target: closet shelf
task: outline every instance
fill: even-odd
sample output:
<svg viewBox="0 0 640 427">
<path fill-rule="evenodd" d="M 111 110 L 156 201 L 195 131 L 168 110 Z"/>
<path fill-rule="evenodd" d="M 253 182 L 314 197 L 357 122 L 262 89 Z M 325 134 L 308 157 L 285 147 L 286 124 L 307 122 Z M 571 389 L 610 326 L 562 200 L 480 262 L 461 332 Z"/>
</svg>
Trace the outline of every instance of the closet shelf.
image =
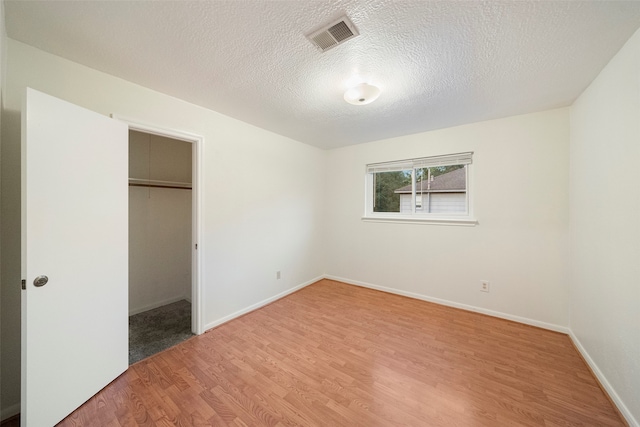
<svg viewBox="0 0 640 427">
<path fill-rule="evenodd" d="M 192 183 L 186 182 L 165 181 L 159 180 L 154 180 L 133 178 L 129 178 L 129 186 L 150 187 L 166 188 L 185 189 L 192 189 Z"/>
</svg>

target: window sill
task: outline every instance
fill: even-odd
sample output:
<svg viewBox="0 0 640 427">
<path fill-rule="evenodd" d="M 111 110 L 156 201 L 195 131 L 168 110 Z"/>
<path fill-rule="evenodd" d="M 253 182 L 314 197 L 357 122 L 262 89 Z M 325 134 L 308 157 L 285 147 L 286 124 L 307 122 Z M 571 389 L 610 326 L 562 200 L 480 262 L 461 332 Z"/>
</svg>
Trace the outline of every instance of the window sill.
<svg viewBox="0 0 640 427">
<path fill-rule="evenodd" d="M 460 226 L 470 226 L 472 227 L 478 225 L 478 221 L 476 219 L 468 218 L 427 218 L 405 217 L 368 216 L 366 216 L 361 218 L 362 221 L 369 222 L 403 223 L 408 224 L 422 224 L 437 225 Z"/>
</svg>

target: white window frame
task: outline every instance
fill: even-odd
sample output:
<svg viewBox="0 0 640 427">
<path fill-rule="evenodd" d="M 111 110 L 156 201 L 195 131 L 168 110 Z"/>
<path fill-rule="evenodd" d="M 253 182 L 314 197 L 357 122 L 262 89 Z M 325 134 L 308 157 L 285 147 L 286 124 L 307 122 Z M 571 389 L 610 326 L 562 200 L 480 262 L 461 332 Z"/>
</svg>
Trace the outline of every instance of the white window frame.
<svg viewBox="0 0 640 427">
<path fill-rule="evenodd" d="M 460 153 L 411 159 L 396 161 L 367 164 L 365 168 L 365 209 L 362 221 L 430 224 L 476 226 L 478 222 L 475 218 L 473 212 L 473 165 L 472 161 L 473 152 Z M 464 164 L 466 168 L 466 189 L 465 194 L 466 198 L 467 212 L 458 214 L 454 213 L 416 213 L 416 185 L 415 168 L 456 165 Z M 384 212 L 373 212 L 374 192 L 374 174 L 387 171 L 398 171 L 400 170 L 411 170 L 412 200 L 412 212 L 408 213 Z"/>
</svg>

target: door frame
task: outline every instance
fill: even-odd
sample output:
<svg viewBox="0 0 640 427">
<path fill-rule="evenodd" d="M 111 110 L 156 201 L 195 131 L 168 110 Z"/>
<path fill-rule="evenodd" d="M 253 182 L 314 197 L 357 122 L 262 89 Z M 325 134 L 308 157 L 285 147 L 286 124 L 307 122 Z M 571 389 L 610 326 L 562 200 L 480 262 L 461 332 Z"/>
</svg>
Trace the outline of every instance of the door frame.
<svg viewBox="0 0 640 427">
<path fill-rule="evenodd" d="M 204 172 L 203 163 L 204 137 L 199 135 L 149 124 L 112 113 L 111 117 L 128 125 L 130 130 L 137 131 L 187 142 L 193 144 L 192 157 L 192 241 L 191 248 L 192 258 L 191 293 L 192 303 L 191 328 L 193 333 L 197 335 L 204 333 L 203 310 L 203 294 L 202 289 L 203 265 L 202 261 L 204 248 L 202 232 L 203 204 L 203 181 Z"/>
</svg>

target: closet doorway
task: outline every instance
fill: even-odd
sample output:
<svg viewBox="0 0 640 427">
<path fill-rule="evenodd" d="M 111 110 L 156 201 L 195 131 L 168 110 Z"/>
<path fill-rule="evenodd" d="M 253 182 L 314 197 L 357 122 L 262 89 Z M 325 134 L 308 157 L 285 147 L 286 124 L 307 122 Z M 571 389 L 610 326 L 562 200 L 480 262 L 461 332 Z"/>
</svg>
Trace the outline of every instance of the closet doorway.
<svg viewBox="0 0 640 427">
<path fill-rule="evenodd" d="M 129 365 L 173 346 L 201 332 L 199 316 L 198 231 L 199 206 L 197 194 L 198 163 L 201 139 L 187 135 L 169 134 L 129 123 Z"/>
</svg>

